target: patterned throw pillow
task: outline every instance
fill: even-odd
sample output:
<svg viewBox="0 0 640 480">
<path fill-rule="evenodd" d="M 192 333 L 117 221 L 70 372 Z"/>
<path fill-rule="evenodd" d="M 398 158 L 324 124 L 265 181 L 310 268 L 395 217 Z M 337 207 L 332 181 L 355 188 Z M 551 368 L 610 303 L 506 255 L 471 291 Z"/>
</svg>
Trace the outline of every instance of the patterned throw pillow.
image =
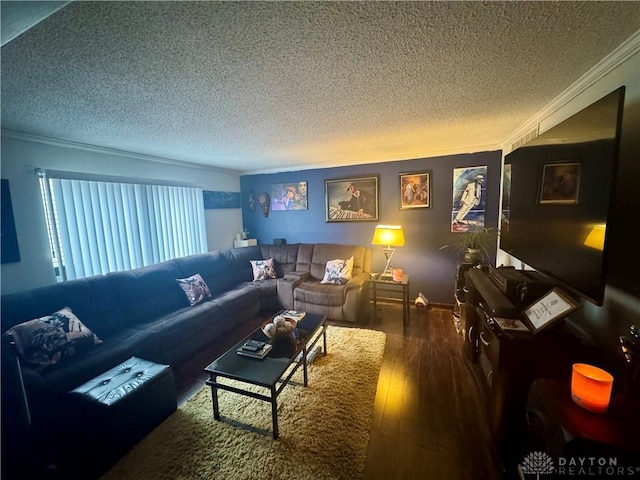
<svg viewBox="0 0 640 480">
<path fill-rule="evenodd" d="M 15 342 L 18 353 L 22 360 L 37 370 L 41 370 L 48 366 L 56 364 L 61 361 L 90 349 L 102 342 L 89 328 L 82 323 L 68 306 L 54 313 L 16 325 L 8 330 Z"/>
<path fill-rule="evenodd" d="M 326 284 L 346 284 L 352 277 L 354 257 L 353 256 L 346 260 L 340 259 L 331 260 L 327 262 L 324 277 L 321 283 Z"/>
<path fill-rule="evenodd" d="M 176 279 L 178 283 L 185 293 L 189 302 L 190 306 L 194 306 L 202 302 L 206 299 L 211 298 L 211 294 L 210 290 L 200 274 L 195 274 L 187 278 L 180 279 Z"/>
<path fill-rule="evenodd" d="M 272 258 L 262 260 L 250 260 L 252 267 L 253 271 L 254 281 L 258 281 L 263 280 L 276 278 L 276 273 L 274 267 L 274 259 Z"/>
</svg>

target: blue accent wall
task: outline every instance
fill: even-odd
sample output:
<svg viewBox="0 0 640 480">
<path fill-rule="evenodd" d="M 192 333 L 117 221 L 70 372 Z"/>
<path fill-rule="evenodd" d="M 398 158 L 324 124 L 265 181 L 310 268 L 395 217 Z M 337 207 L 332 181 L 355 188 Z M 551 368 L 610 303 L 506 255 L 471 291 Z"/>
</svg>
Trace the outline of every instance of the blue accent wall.
<svg viewBox="0 0 640 480">
<path fill-rule="evenodd" d="M 439 248 L 452 240 L 451 221 L 453 170 L 460 167 L 487 166 L 485 226 L 497 226 L 499 210 L 501 163 L 501 151 L 478 153 L 320 169 L 241 176 L 240 181 L 241 186 L 243 226 L 248 230 L 250 238 L 256 238 L 260 244 L 272 244 L 274 238 L 285 238 L 288 243 L 331 243 L 368 245 L 372 247 L 372 270 L 381 272 L 386 262 L 381 247 L 370 245 L 374 229 L 377 224 L 398 224 L 404 226 L 405 246 L 397 248 L 391 264 L 411 275 L 411 299 L 421 292 L 433 303 L 454 303 L 455 273 L 458 260 L 452 250 Z M 380 175 L 380 221 L 366 222 L 326 223 L 324 181 L 329 178 Z M 271 193 L 271 183 L 294 183 L 299 181 L 308 181 L 308 210 L 271 211 L 266 218 L 258 208 L 252 213 L 248 207 L 249 192 L 253 191 L 256 197 L 262 192 Z M 431 171 L 431 208 L 400 210 L 399 173 Z M 495 250 L 490 255 L 495 259 Z"/>
</svg>

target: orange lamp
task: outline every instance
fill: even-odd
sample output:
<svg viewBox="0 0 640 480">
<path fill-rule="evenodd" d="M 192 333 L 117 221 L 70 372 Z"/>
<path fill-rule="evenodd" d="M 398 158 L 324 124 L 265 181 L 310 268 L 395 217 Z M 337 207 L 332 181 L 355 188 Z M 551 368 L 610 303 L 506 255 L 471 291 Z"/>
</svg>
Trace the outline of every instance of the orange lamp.
<svg viewBox="0 0 640 480">
<path fill-rule="evenodd" d="M 580 363 L 573 364 L 571 387 L 571 395 L 574 402 L 587 410 L 598 413 L 606 413 L 608 408 L 611 394 L 614 377 L 607 372 L 597 367 L 591 365 Z"/>
</svg>

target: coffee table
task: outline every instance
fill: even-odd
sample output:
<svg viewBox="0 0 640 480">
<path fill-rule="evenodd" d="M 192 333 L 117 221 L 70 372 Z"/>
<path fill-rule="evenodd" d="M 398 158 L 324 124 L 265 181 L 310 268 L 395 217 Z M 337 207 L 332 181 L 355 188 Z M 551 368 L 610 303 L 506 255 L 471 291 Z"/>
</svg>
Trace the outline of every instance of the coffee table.
<svg viewBox="0 0 640 480">
<path fill-rule="evenodd" d="M 303 371 L 303 383 L 306 388 L 308 384 L 307 361 L 309 353 L 319 340 L 323 339 L 323 355 L 326 355 L 326 316 L 308 312 L 291 335 L 270 340 L 259 328 L 234 346 L 205 368 L 210 377 L 205 383 L 211 387 L 214 419 L 221 420 L 218 401 L 218 388 L 271 403 L 273 438 L 278 439 L 277 397 L 302 365 Z M 249 339 L 272 342 L 273 348 L 265 358 L 259 359 L 238 355 L 237 350 Z M 253 392 L 243 388 L 217 382 L 219 377 L 238 381 L 243 384 L 264 387 L 269 390 L 269 395 Z"/>
</svg>

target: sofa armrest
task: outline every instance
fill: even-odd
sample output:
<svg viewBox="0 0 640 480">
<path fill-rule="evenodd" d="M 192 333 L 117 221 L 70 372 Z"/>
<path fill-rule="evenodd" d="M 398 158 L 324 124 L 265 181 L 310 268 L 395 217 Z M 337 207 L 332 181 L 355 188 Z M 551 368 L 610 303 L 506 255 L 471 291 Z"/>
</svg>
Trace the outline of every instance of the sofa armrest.
<svg viewBox="0 0 640 480">
<path fill-rule="evenodd" d="M 346 284 L 347 289 L 362 288 L 364 284 L 368 279 L 370 274 L 366 273 L 359 273 L 361 274 L 354 275 Z"/>
<path fill-rule="evenodd" d="M 294 309 L 294 291 L 296 287 L 309 278 L 309 272 L 290 272 L 283 277 L 277 279 L 277 295 L 280 306 L 285 309 Z"/>
</svg>

